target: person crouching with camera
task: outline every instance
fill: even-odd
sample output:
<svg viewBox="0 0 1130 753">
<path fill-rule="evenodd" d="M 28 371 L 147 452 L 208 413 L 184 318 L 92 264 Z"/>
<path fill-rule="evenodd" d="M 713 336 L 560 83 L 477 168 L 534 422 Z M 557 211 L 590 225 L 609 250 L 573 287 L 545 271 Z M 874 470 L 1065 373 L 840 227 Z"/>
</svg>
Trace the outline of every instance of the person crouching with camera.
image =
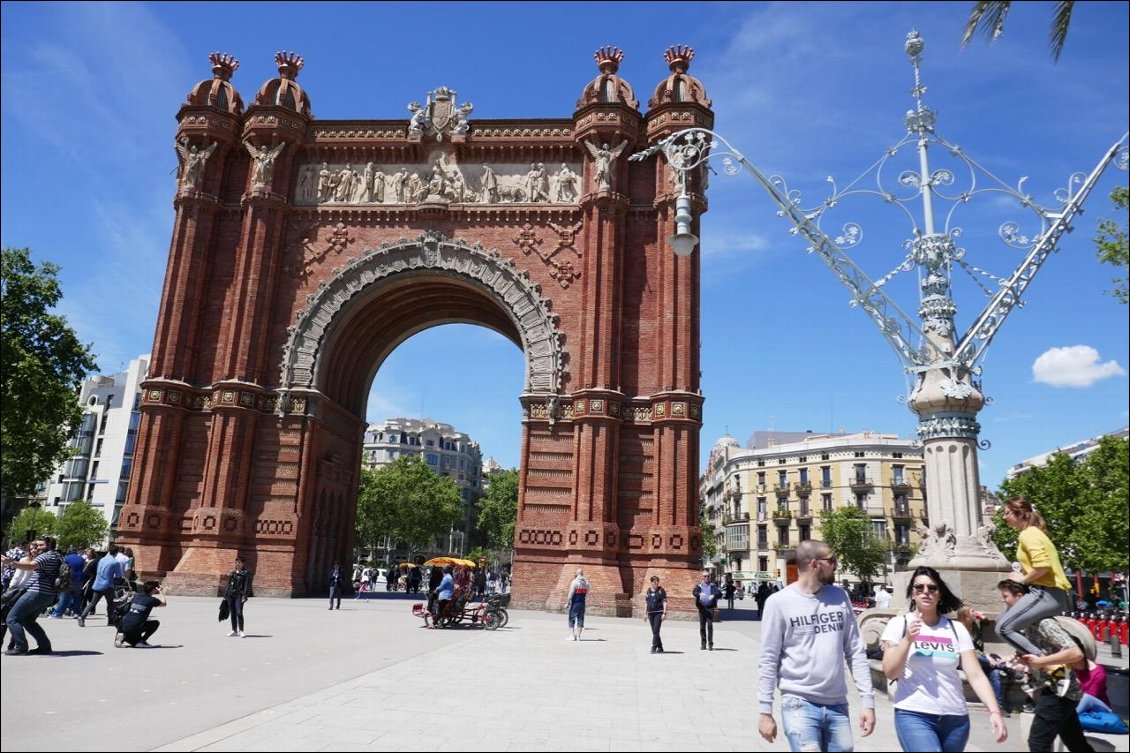
<svg viewBox="0 0 1130 753">
<path fill-rule="evenodd" d="M 147 640 L 158 630 L 160 623 L 156 620 L 150 620 L 149 616 L 153 608 L 167 606 L 166 598 L 161 594 L 161 585 L 157 580 L 145 581 L 142 591 L 135 594 L 128 611 L 122 619 L 120 629 L 114 640 L 115 646 L 121 648 L 123 644 L 133 647 L 151 647 Z"/>
</svg>

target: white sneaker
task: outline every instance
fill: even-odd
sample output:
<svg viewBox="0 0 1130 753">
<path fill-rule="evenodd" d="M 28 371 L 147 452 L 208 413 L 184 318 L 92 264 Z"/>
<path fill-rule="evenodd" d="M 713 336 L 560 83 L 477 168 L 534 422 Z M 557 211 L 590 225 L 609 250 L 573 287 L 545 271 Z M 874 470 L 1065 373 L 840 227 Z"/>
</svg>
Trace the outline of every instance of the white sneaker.
<svg viewBox="0 0 1130 753">
<path fill-rule="evenodd" d="M 565 640 L 568 641 L 572 641 L 576 640 L 576 637 L 572 635 L 568 635 Z"/>
<path fill-rule="evenodd" d="M 238 634 L 240 638 L 244 638 L 246 637 L 246 633 L 242 630 L 238 632 Z"/>
<path fill-rule="evenodd" d="M 234 629 L 227 634 L 228 637 L 233 637 L 237 635 L 237 633 Z"/>
</svg>

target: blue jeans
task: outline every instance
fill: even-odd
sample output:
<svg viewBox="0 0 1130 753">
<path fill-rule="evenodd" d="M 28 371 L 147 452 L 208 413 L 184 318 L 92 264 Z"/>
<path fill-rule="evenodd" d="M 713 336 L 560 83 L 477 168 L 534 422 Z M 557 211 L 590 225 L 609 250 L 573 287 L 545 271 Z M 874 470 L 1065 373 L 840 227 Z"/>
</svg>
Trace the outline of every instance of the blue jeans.
<svg viewBox="0 0 1130 753">
<path fill-rule="evenodd" d="M 55 601 L 55 594 L 32 591 L 28 591 L 13 605 L 8 614 L 6 624 L 11 633 L 11 641 L 15 651 L 27 651 L 28 647 L 27 633 L 36 639 L 37 647 L 46 652 L 51 652 L 51 643 L 44 630 L 37 622 L 40 613 Z"/>
<path fill-rule="evenodd" d="M 77 617 L 81 594 L 81 589 L 71 589 L 60 594 L 58 602 L 52 613 L 52 617 L 59 618 L 63 617 L 68 609 L 72 610 Z"/>
<path fill-rule="evenodd" d="M 895 729 L 901 746 L 904 751 L 963 751 L 969 738 L 970 728 L 970 716 L 941 715 L 902 710 L 895 708 Z"/>
<path fill-rule="evenodd" d="M 568 615 L 568 623 L 570 630 L 575 627 L 584 629 L 585 603 L 583 602 L 570 604 Z"/>
<path fill-rule="evenodd" d="M 853 751 L 853 742 L 847 704 L 824 705 L 811 702 L 796 696 L 785 696 L 782 701 L 782 717 L 783 729 L 792 751 L 818 750 L 823 751 Z"/>
</svg>

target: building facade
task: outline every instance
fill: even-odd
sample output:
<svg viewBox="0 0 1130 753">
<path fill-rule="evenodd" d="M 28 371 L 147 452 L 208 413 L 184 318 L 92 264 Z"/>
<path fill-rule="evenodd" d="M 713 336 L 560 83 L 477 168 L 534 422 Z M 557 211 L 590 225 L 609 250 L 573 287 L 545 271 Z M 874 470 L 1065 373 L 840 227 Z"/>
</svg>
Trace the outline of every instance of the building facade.
<svg viewBox="0 0 1130 753">
<path fill-rule="evenodd" d="M 732 436 L 722 437 L 715 445 L 700 484 L 700 498 L 705 520 L 704 535 L 712 530 L 716 543 L 715 569 L 744 582 L 770 580 L 785 584 L 796 579 L 795 546 L 801 539 L 820 539 L 820 512 L 851 505 L 862 509 L 871 520 L 874 536 L 888 546 L 888 574 L 907 564 L 920 540 L 916 528 L 927 521 L 923 452 L 919 443 L 893 435 L 867 431 L 851 434 L 778 433 L 760 432 L 750 439 L 752 447 L 743 448 Z"/>
<path fill-rule="evenodd" d="M 480 446 L 466 434 L 456 430 L 450 425 L 428 419 L 390 418 L 382 422 L 370 424 L 365 433 L 362 454 L 362 466 L 372 469 L 381 468 L 408 454 L 419 456 L 438 475 L 451 478 L 459 487 L 462 499 L 461 523 L 449 540 L 447 549 L 459 554 L 465 552 L 476 521 L 476 502 L 482 495 L 483 460 Z"/>
<path fill-rule="evenodd" d="M 83 407 L 83 415 L 78 435 L 70 442 L 74 454 L 57 467 L 52 476 L 40 484 L 35 500 L 45 509 L 61 514 L 67 505 L 76 501 L 87 501 L 102 512 L 112 528 L 117 525 L 119 515 L 127 496 L 140 415 L 138 409 L 141 397 L 141 384 L 147 372 L 150 356 L 144 355 L 131 361 L 125 371 L 114 375 L 100 375 L 87 378 L 80 389 L 79 400 Z"/>
<path fill-rule="evenodd" d="M 1007 472 L 1007 478 L 1011 479 L 1032 468 L 1046 465 L 1053 456 L 1058 453 L 1064 453 L 1076 461 L 1082 461 L 1097 448 L 1101 439 L 1106 436 L 1116 437 L 1125 440 L 1130 436 L 1130 427 L 1123 427 L 1122 429 L 1066 445 L 1024 460 L 1010 467 Z"/>
</svg>

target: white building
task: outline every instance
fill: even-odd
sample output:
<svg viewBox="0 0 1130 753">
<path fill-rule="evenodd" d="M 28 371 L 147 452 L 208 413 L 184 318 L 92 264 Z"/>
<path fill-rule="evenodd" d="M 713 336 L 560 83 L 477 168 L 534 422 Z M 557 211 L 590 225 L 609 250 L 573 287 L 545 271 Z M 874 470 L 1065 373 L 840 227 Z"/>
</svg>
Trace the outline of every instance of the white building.
<svg viewBox="0 0 1130 753">
<path fill-rule="evenodd" d="M 1045 466 L 1054 454 L 1065 453 L 1076 461 L 1081 461 L 1098 447 L 1100 440 L 1105 436 L 1111 436 L 1126 440 L 1130 435 L 1130 427 L 1125 427 L 1119 430 L 1069 444 L 1027 459 L 1011 467 L 1007 472 L 1007 478 L 1011 479 L 1031 468 Z"/>
<path fill-rule="evenodd" d="M 79 398 L 84 410 L 78 436 L 70 442 L 75 454 L 55 469 L 51 478 L 40 484 L 35 497 L 43 508 L 58 514 L 71 502 L 85 500 L 101 511 L 111 526 L 115 526 L 127 494 L 139 419 L 140 384 L 145 379 L 151 355 L 143 355 L 131 361 L 126 371 L 112 376 L 100 375 L 88 378 L 82 384 Z"/>
<path fill-rule="evenodd" d="M 468 547 L 470 534 L 476 521 L 476 502 L 482 494 L 483 459 L 479 445 L 466 434 L 456 430 L 450 425 L 427 419 L 416 419 L 399 417 L 371 424 L 364 436 L 362 462 L 365 467 L 376 469 L 389 464 L 405 454 L 419 455 L 438 475 L 450 477 L 460 489 L 462 497 L 462 525 L 451 532 L 448 549 L 463 553 Z"/>
</svg>

